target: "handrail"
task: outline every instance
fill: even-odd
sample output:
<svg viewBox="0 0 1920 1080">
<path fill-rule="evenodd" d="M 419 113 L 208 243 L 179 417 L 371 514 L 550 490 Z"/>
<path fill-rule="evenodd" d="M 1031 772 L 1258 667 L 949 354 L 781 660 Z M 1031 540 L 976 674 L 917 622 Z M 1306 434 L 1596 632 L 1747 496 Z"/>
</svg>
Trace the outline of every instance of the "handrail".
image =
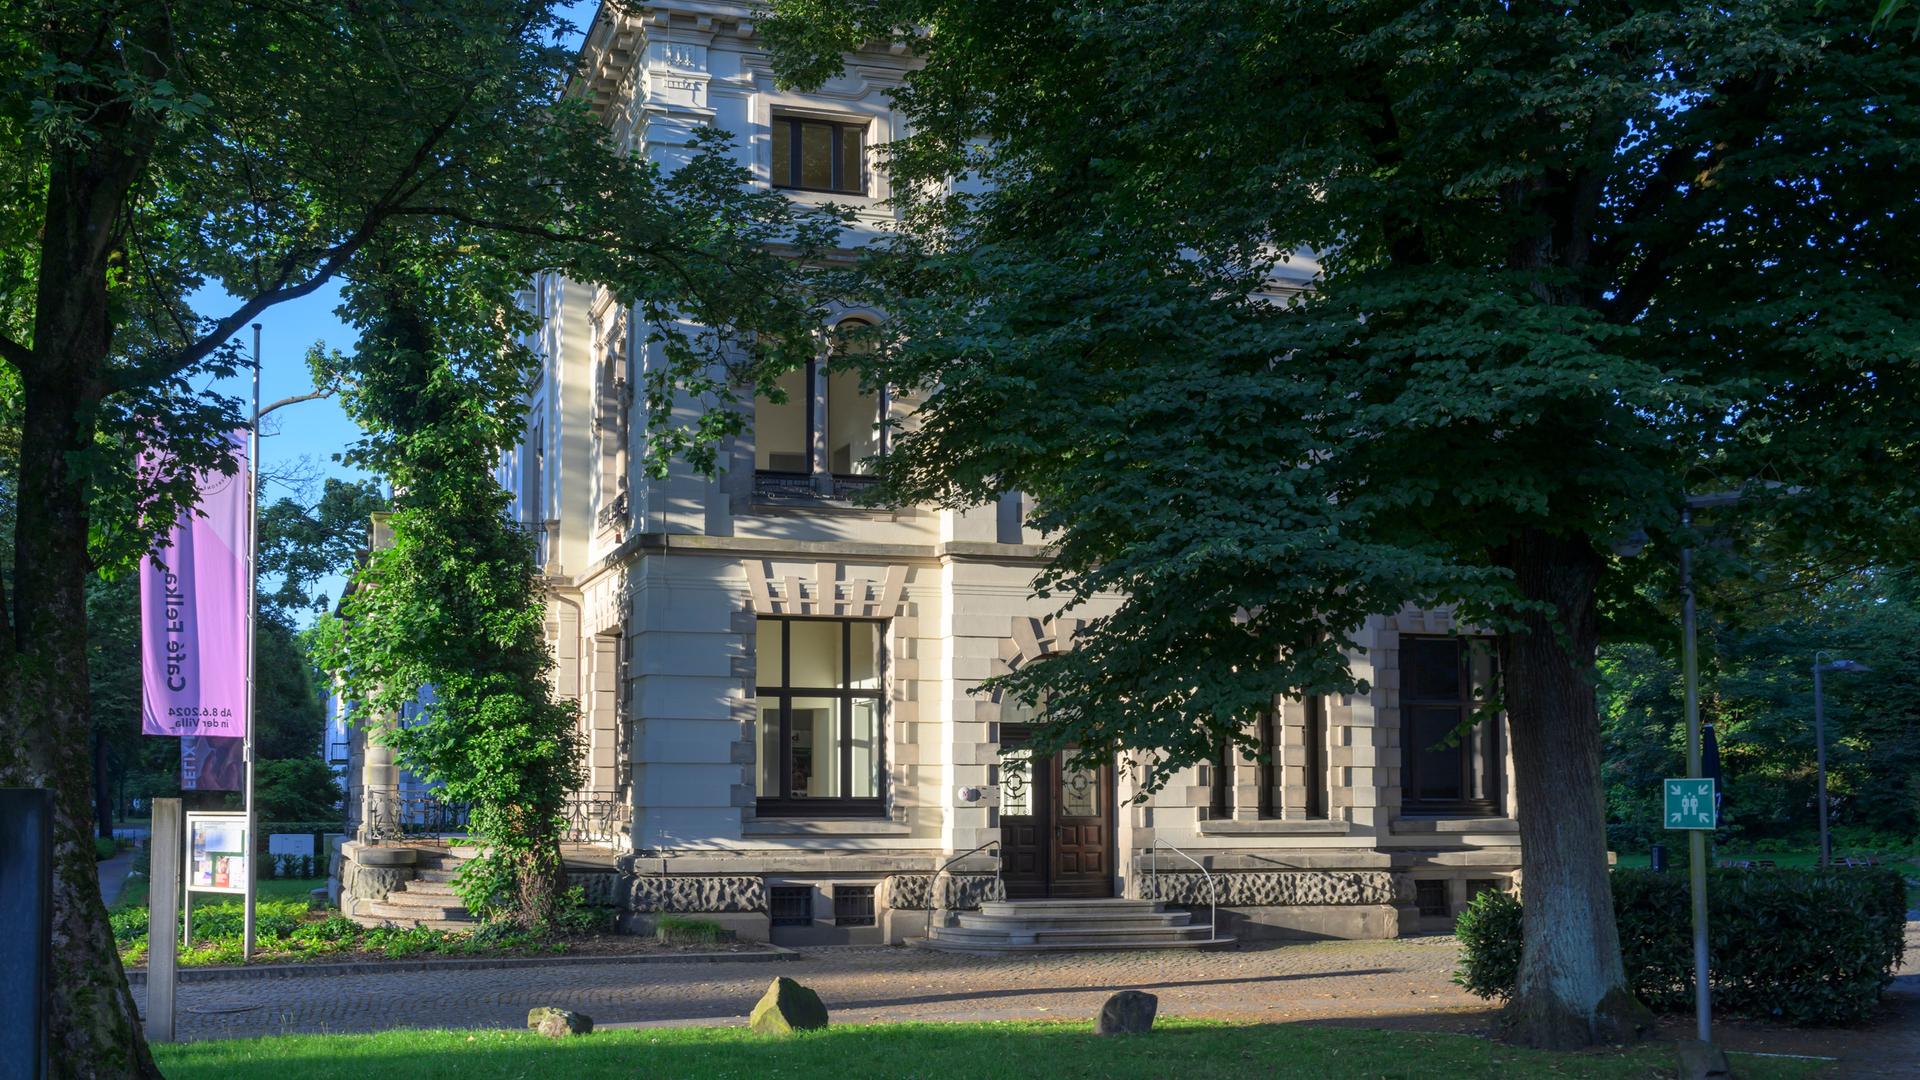
<svg viewBox="0 0 1920 1080">
<path fill-rule="evenodd" d="M 931 922 L 932 914 L 938 899 L 938 884 L 941 874 L 946 873 L 953 864 L 971 855 L 988 848 L 994 848 L 995 869 L 994 874 L 996 880 L 1000 876 L 1001 868 L 998 846 L 1000 841 L 996 839 L 988 841 L 955 856 L 943 863 L 934 871 L 929 883 L 929 893 L 926 920 L 925 937 L 931 937 Z"/>
<path fill-rule="evenodd" d="M 1217 941 L 1217 884 L 1214 876 L 1205 866 L 1192 856 L 1163 839 L 1156 837 L 1152 847 L 1146 850 L 1153 856 L 1150 868 L 1152 873 L 1154 899 L 1163 900 L 1159 886 L 1158 850 L 1164 847 L 1194 865 L 1204 877 L 1209 887 L 1209 942 Z"/>
</svg>

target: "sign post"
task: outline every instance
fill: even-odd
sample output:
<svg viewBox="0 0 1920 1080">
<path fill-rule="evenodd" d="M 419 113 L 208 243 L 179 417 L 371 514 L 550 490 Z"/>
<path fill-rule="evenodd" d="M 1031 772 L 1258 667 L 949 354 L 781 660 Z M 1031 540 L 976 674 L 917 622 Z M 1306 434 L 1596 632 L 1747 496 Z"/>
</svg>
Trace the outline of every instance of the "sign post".
<svg viewBox="0 0 1920 1080">
<path fill-rule="evenodd" d="M 173 931 L 181 900 L 181 799 L 154 799 L 149 842 L 150 866 L 148 976 L 148 994 L 145 1021 L 149 1041 L 172 1042 L 175 1035 L 175 981 L 178 940 Z"/>
</svg>

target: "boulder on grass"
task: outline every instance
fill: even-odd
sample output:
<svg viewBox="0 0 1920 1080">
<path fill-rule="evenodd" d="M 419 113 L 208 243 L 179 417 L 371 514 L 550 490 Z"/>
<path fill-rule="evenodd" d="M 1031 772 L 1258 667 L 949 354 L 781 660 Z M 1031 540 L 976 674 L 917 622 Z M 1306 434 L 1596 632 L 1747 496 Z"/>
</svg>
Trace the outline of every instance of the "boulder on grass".
<svg viewBox="0 0 1920 1080">
<path fill-rule="evenodd" d="M 1095 1033 L 1101 1035 L 1129 1033 L 1145 1033 L 1150 1031 L 1157 1012 L 1158 996 L 1135 990 L 1125 990 L 1112 995 L 1103 1005 L 1096 1021 Z"/>
<path fill-rule="evenodd" d="M 753 1009 L 750 1018 L 751 1030 L 772 1034 L 786 1034 L 800 1030 L 825 1029 L 829 1023 L 827 1010 L 816 992 L 787 977 L 775 978 Z"/>
<path fill-rule="evenodd" d="M 591 1017 L 586 1014 L 556 1007 L 535 1007 L 528 1011 L 528 1028 L 550 1038 L 561 1038 L 592 1033 L 593 1025 Z"/>
</svg>

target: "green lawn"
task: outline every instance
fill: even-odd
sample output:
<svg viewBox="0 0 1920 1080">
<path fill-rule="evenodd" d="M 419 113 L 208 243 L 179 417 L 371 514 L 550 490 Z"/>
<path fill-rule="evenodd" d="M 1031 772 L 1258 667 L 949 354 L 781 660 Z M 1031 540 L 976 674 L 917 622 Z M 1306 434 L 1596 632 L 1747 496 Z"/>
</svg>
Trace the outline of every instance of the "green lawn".
<svg viewBox="0 0 1920 1080">
<path fill-rule="evenodd" d="M 841 1026 L 789 1039 L 761 1037 L 742 1027 L 606 1031 L 558 1042 L 523 1032 L 396 1031 L 373 1035 L 298 1036 L 153 1046 L 157 1062 L 171 1080 L 211 1080 L 270 1075 L 276 1080 L 318 1080 L 343 1076 L 403 1076 L 410 1080 L 480 1080 L 545 1077 L 594 1078 L 905 1078 L 989 1080 L 1023 1077 L 1057 1080 L 1194 1076 L 1429 1078 L 1448 1077 L 1658 1078 L 1674 1076 L 1674 1053 L 1663 1046 L 1567 1055 L 1518 1050 L 1469 1036 L 1299 1026 L 1239 1025 L 1175 1020 L 1163 1022 L 1147 1037 L 1096 1038 L 1087 1023 L 1029 1022 Z M 1791 1080 L 1820 1074 L 1819 1062 L 1735 1055 L 1735 1067 L 1749 1080 Z"/>
</svg>

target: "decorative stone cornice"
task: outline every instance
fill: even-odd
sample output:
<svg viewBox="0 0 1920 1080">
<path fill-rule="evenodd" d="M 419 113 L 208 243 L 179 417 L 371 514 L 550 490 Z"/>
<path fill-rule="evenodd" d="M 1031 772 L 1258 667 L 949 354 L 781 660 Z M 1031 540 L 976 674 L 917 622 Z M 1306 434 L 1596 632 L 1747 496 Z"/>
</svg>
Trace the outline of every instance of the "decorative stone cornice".
<svg viewBox="0 0 1920 1080">
<path fill-rule="evenodd" d="M 878 584 L 867 578 L 840 579 L 838 563 L 819 562 L 812 577 L 789 573 L 777 579 L 771 578 L 767 562 L 750 558 L 742 563 L 754 612 L 760 615 L 809 615 L 860 618 L 890 618 L 904 615 L 904 589 L 908 568 L 899 564 L 887 567 L 885 579 Z"/>
</svg>

